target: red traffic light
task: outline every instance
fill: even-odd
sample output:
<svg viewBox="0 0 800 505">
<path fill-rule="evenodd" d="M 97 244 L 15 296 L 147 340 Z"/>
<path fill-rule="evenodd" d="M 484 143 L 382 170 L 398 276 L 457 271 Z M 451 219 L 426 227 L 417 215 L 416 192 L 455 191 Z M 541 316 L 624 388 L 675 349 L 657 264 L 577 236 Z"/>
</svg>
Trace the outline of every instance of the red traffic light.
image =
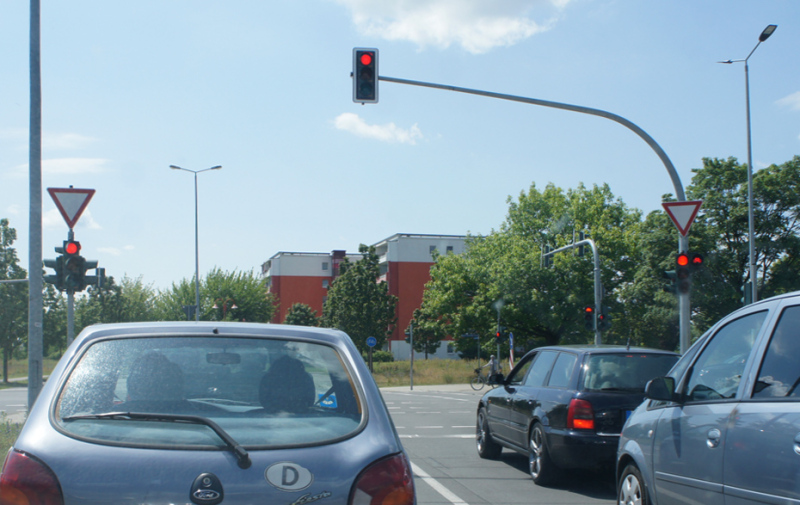
<svg viewBox="0 0 800 505">
<path fill-rule="evenodd" d="M 65 241 L 64 246 L 64 252 L 68 255 L 75 255 L 79 254 L 81 247 L 79 242 L 71 241 Z"/>
<path fill-rule="evenodd" d="M 692 266 L 698 267 L 703 265 L 704 260 L 702 255 L 698 254 L 693 254 L 691 258 L 691 262 Z"/>
<path fill-rule="evenodd" d="M 690 260 L 688 254 L 684 253 L 681 253 L 677 256 L 676 260 L 676 264 L 679 266 L 684 267 L 689 265 L 690 264 Z"/>
<path fill-rule="evenodd" d="M 372 62 L 372 54 L 368 52 L 364 52 L 366 53 L 362 53 L 360 58 L 361 64 L 367 66 L 371 64 Z"/>
<path fill-rule="evenodd" d="M 591 306 L 586 306 L 584 310 L 585 312 L 585 314 L 591 314 L 594 312 L 594 308 Z"/>
</svg>

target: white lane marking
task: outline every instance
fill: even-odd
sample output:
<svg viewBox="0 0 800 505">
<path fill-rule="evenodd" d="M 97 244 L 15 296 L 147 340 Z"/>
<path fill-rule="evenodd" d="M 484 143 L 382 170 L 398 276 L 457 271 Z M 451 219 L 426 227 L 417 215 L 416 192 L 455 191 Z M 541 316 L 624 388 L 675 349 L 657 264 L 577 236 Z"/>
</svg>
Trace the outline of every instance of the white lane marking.
<svg viewBox="0 0 800 505">
<path fill-rule="evenodd" d="M 468 503 L 463 500 L 435 479 L 425 472 L 418 466 L 411 461 L 411 466 L 414 473 L 453 505 L 468 505 Z"/>
</svg>

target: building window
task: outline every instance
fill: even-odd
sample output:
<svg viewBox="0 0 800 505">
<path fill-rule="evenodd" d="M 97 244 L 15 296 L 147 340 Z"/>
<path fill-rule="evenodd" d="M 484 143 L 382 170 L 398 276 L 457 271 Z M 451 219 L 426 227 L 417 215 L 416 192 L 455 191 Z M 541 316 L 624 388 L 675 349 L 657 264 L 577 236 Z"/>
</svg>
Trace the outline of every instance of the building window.
<svg viewBox="0 0 800 505">
<path fill-rule="evenodd" d="M 323 271 L 327 271 L 329 267 L 329 263 L 327 262 L 323 262 L 322 265 L 322 269 Z"/>
<path fill-rule="evenodd" d="M 322 284 L 323 289 L 328 289 L 329 287 L 329 280 L 327 279 L 323 279 Z"/>
<path fill-rule="evenodd" d="M 437 248 L 435 245 L 431 245 L 430 247 L 429 245 L 429 251 L 431 254 L 435 252 Z"/>
<path fill-rule="evenodd" d="M 446 253 L 452 253 L 454 250 L 453 246 L 447 246 L 446 249 Z"/>
<path fill-rule="evenodd" d="M 447 354 L 453 354 L 455 353 L 455 349 L 453 344 L 448 344 L 447 347 Z"/>
</svg>

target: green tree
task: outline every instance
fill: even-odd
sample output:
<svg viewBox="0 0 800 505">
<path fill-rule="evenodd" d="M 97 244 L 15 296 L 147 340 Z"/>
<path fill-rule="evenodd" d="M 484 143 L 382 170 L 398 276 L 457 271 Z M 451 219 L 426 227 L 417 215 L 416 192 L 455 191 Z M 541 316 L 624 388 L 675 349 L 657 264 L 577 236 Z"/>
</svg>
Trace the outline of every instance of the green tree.
<svg viewBox="0 0 800 505">
<path fill-rule="evenodd" d="M 118 285 L 114 277 L 110 276 L 106 278 L 102 287 L 90 286 L 84 294 L 76 302 L 76 332 L 92 324 L 107 323 L 153 321 L 157 319 L 154 310 L 157 294 L 151 286 L 144 284 L 141 277 L 134 279 L 125 276 Z"/>
<path fill-rule="evenodd" d="M 319 325 L 319 318 L 316 312 L 308 305 L 301 303 L 295 303 L 288 309 L 284 322 L 284 324 L 315 327 Z"/>
<path fill-rule="evenodd" d="M 214 268 L 205 279 L 201 290 L 202 308 L 201 320 L 221 320 L 259 322 L 267 323 L 273 318 L 276 310 L 274 296 L 268 291 L 264 282 L 252 272 L 243 272 L 237 271 L 227 272 Z"/>
<path fill-rule="evenodd" d="M 364 257 L 353 263 L 346 258 L 340 265 L 340 274 L 329 289 L 328 298 L 323 310 L 322 326 L 338 328 L 348 334 L 362 354 L 367 350 L 366 339 L 371 336 L 377 338 L 377 349 L 383 348 L 396 320 L 395 313 L 396 297 L 389 294 L 385 281 L 378 281 L 380 273 L 379 260 L 374 247 L 361 244 L 358 250 Z"/>
<path fill-rule="evenodd" d="M 3 382 L 8 383 L 8 360 L 12 357 L 14 350 L 26 343 L 28 307 L 27 309 L 28 293 L 27 283 L 0 283 L 0 345 L 3 351 Z M 17 237 L 15 229 L 10 227 L 8 219 L 2 218 L 0 222 L 0 280 L 23 279 L 27 278 L 27 272 L 20 266 L 16 251 L 12 246 Z"/>
<path fill-rule="evenodd" d="M 446 334 L 456 336 L 475 332 L 481 337 L 482 347 L 488 351 L 493 349 L 497 315 L 494 305 L 499 299 L 504 302 L 500 315 L 501 324 L 515 334 L 515 344 L 530 348 L 545 344 L 568 343 L 585 343 L 593 341 L 593 333 L 585 330 L 582 309 L 594 301 L 593 259 L 591 253 L 580 257 L 575 250 L 553 255 L 551 267 L 544 267 L 542 259 L 542 247 L 548 245 L 554 249 L 573 243 L 578 231 L 588 231 L 599 249 L 601 279 L 607 293 L 603 303 L 617 312 L 617 290 L 634 279 L 628 273 L 635 261 L 634 250 L 641 217 L 640 211 L 630 209 L 612 194 L 607 185 L 565 191 L 550 184 L 541 192 L 533 184 L 527 193 L 521 193 L 517 201 L 509 200 L 509 213 L 501 228 L 485 237 L 471 237 L 465 254 L 439 258 L 433 269 L 423 300 L 423 311 L 442 325 Z M 617 329 L 625 326 L 615 323 L 611 330 L 604 333 L 604 342 L 619 341 L 625 332 Z M 459 342 L 459 350 L 469 354 L 475 340 L 464 339 Z"/>
</svg>

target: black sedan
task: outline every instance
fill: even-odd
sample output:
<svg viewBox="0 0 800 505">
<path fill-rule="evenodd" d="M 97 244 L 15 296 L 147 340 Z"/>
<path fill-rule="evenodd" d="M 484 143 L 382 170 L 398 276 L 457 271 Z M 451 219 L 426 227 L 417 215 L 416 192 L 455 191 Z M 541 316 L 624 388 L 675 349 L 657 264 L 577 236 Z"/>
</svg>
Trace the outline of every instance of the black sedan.
<svg viewBox="0 0 800 505">
<path fill-rule="evenodd" d="M 529 473 L 537 485 L 553 484 L 567 469 L 614 468 L 619 435 L 628 416 L 643 400 L 645 386 L 650 379 L 667 373 L 679 358 L 675 353 L 651 349 L 616 346 L 554 346 L 538 348 L 526 354 L 505 379 L 501 374 L 492 378 L 501 386 L 486 393 L 480 400 L 477 411 L 477 448 L 480 458 L 497 459 L 504 447 L 529 455 Z"/>
</svg>

